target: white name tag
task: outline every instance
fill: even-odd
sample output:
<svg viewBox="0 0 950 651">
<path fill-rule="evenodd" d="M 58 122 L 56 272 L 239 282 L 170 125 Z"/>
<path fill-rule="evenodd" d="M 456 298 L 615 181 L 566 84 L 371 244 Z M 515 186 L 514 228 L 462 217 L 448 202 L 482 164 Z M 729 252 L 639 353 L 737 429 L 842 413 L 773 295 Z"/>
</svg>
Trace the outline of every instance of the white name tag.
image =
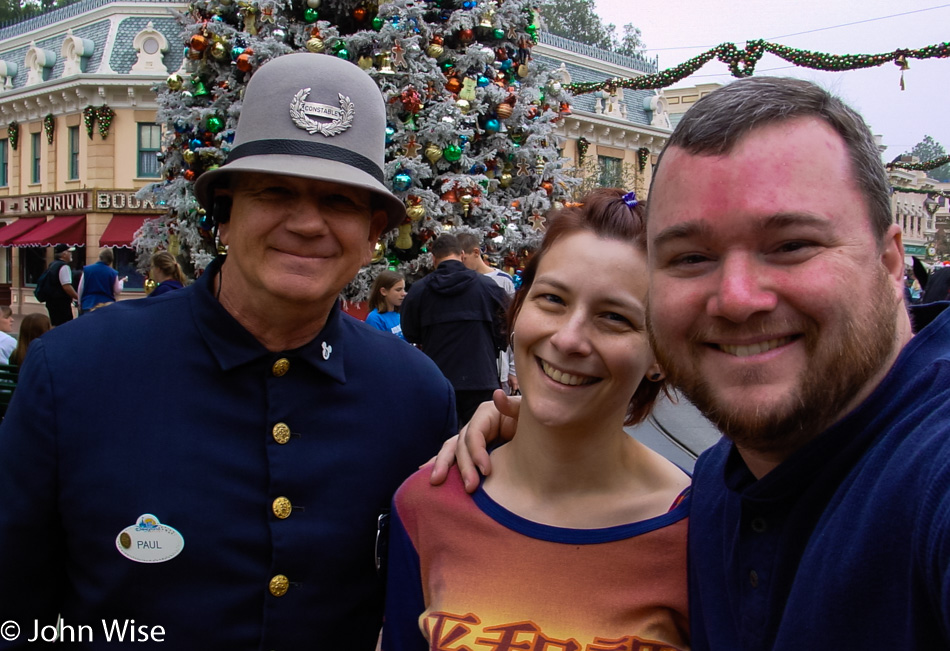
<svg viewBox="0 0 950 651">
<path fill-rule="evenodd" d="M 134 561 L 144 563 L 156 563 L 168 561 L 176 556 L 182 551 L 184 544 L 183 538 L 177 530 L 169 526 L 161 524 L 157 517 L 151 514 L 143 514 L 138 519 L 136 523 L 122 530 L 116 538 L 116 547 L 122 555 Z"/>
</svg>

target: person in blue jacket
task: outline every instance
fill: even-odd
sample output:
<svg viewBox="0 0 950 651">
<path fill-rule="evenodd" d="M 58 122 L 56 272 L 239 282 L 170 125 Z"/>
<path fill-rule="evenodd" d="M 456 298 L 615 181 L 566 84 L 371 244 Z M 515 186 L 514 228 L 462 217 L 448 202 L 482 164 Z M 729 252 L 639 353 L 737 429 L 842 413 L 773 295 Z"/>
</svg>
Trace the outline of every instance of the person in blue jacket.
<svg viewBox="0 0 950 651">
<path fill-rule="evenodd" d="M 400 273 L 388 270 L 382 270 L 373 282 L 368 303 L 372 309 L 367 316 L 365 322 L 377 329 L 394 334 L 405 340 L 400 323 L 399 307 L 401 306 L 406 295 L 406 286 L 404 277 Z"/>
<path fill-rule="evenodd" d="M 183 288 L 186 280 L 181 266 L 175 257 L 167 251 L 160 251 L 153 254 L 150 259 L 150 270 L 149 275 L 150 279 L 158 283 L 147 297 L 156 297 Z"/>
<path fill-rule="evenodd" d="M 79 296 L 80 310 L 81 314 L 87 313 L 104 305 L 114 303 L 118 294 L 123 290 L 126 277 L 119 277 L 117 271 L 113 268 L 114 256 L 112 248 L 103 248 L 100 252 L 98 261 L 94 264 L 85 266 L 79 283 L 77 292 Z"/>
<path fill-rule="evenodd" d="M 195 283 L 155 300 L 124 301 L 34 341 L 0 431 L 0 606 L 5 648 L 23 647 L 60 620 L 61 641 L 83 641 L 82 649 L 111 650 L 119 641 L 161 643 L 172 649 L 375 649 L 382 622 L 383 585 L 378 568 L 383 559 L 386 515 L 395 489 L 457 428 L 452 388 L 425 354 L 342 313 L 338 295 L 370 259 L 380 234 L 406 220 L 404 204 L 384 184 L 385 105 L 375 82 L 355 65 L 332 56 L 300 52 L 265 61 L 249 80 L 228 161 L 196 179 L 195 195 L 212 217 L 226 255 L 217 256 Z"/>
</svg>

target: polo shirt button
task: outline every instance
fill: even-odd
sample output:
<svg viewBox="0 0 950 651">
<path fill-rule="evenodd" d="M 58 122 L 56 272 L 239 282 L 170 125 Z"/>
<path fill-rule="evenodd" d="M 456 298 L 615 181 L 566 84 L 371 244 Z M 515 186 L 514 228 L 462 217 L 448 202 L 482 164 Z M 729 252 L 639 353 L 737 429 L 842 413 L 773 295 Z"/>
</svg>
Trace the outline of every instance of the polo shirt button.
<svg viewBox="0 0 950 651">
<path fill-rule="evenodd" d="M 766 519 L 762 517 L 757 517 L 752 519 L 750 523 L 751 529 L 756 533 L 764 533 L 768 528 Z"/>
<path fill-rule="evenodd" d="M 285 444 L 289 441 L 291 434 L 290 428 L 284 422 L 279 422 L 272 427 L 272 436 L 277 443 L 281 445 Z"/>
<path fill-rule="evenodd" d="M 759 584 L 759 578 L 757 572 L 753 569 L 749 574 L 749 578 L 750 584 L 752 588 L 757 588 Z"/>
<path fill-rule="evenodd" d="M 275 377 L 281 377 L 287 373 L 290 367 L 290 361 L 286 358 L 280 358 L 274 362 L 272 368 L 272 372 Z"/>
<path fill-rule="evenodd" d="M 286 594 L 289 588 L 289 579 L 284 575 L 276 575 L 269 581 L 269 592 L 276 597 L 280 597 Z"/>
<path fill-rule="evenodd" d="M 273 501 L 272 508 L 274 515 L 279 519 L 286 519 L 291 514 L 292 508 L 291 501 L 287 498 L 282 496 L 277 498 Z"/>
</svg>

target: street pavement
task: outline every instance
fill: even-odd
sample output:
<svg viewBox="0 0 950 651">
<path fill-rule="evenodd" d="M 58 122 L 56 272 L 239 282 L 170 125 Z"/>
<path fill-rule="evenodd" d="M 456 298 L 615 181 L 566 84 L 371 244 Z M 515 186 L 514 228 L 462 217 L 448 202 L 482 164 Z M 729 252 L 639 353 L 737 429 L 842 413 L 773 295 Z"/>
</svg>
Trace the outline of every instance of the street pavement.
<svg viewBox="0 0 950 651">
<path fill-rule="evenodd" d="M 664 456 L 688 472 L 692 472 L 696 457 L 703 451 L 718 441 L 720 434 L 710 422 L 684 397 L 676 395 L 674 402 L 664 397 L 659 399 L 652 415 L 644 422 L 636 426 L 626 428 L 626 431 L 638 440 Z"/>
</svg>

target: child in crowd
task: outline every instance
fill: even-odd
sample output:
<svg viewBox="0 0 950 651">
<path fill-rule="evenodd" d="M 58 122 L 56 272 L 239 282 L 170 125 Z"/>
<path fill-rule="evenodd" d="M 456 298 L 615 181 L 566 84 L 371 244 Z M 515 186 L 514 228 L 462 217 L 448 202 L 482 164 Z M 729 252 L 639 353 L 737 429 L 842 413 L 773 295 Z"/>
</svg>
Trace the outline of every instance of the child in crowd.
<svg viewBox="0 0 950 651">
<path fill-rule="evenodd" d="M 405 281 L 402 275 L 394 271 L 384 270 L 376 278 L 372 287 L 369 302 L 371 310 L 366 319 L 366 323 L 378 329 L 393 333 L 405 341 L 400 324 L 399 309 L 407 292 Z"/>
</svg>

